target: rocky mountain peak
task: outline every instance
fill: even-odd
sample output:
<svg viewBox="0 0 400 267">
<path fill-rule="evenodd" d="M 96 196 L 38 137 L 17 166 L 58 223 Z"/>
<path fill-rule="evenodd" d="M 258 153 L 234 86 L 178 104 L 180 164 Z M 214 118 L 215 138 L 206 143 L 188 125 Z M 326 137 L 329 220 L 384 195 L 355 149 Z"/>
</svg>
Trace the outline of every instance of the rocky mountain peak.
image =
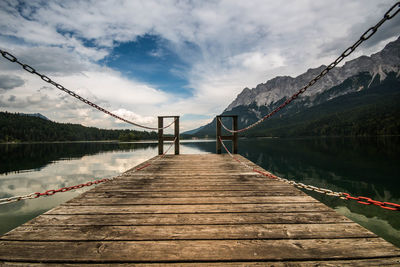
<svg viewBox="0 0 400 267">
<path fill-rule="evenodd" d="M 369 72 L 374 79 L 375 75 L 379 74 L 381 79 L 386 78 L 386 73 L 391 72 L 400 73 L 400 37 L 396 40 L 386 45 L 383 50 L 370 56 L 361 56 L 355 59 L 348 61 L 341 67 L 337 67 L 333 69 L 303 94 L 305 96 L 310 96 L 318 94 L 332 87 L 341 83 L 346 79 L 361 72 Z M 307 84 L 310 80 L 321 72 L 326 66 L 322 65 L 316 68 L 310 68 L 304 73 L 294 78 L 289 76 L 278 76 L 258 85 L 254 89 L 245 88 L 227 108 L 225 111 L 229 111 L 238 106 L 247 106 L 254 103 L 258 106 L 266 106 L 291 95 Z"/>
</svg>

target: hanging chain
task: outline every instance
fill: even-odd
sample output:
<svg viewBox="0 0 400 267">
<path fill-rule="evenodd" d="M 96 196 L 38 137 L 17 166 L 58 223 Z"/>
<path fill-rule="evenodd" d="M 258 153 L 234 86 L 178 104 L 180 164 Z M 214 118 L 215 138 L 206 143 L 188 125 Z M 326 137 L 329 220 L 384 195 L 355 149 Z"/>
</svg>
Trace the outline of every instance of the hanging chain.
<svg viewBox="0 0 400 267">
<path fill-rule="evenodd" d="M 232 133 L 237 133 L 245 131 L 250 129 L 254 127 L 269 118 L 282 109 L 302 94 L 310 87 L 323 77 L 332 69 L 338 65 L 342 60 L 348 56 L 361 44 L 368 39 L 377 32 L 378 28 L 386 21 L 393 18 L 400 10 L 400 2 L 397 2 L 388 10 L 380 21 L 374 26 L 370 28 L 362 34 L 360 38 L 353 45 L 349 47 L 335 60 L 330 64 L 316 76 L 311 80 L 302 88 L 294 94 L 283 103 L 268 114 L 259 120 L 252 124 L 244 128 L 237 130 L 233 130 L 226 127 L 222 122 L 220 119 L 222 125 L 224 129 Z"/>
<path fill-rule="evenodd" d="M 313 186 L 279 177 L 269 172 L 259 170 L 251 166 L 240 160 L 232 154 L 227 148 L 221 138 L 219 139 L 226 152 L 236 161 L 247 168 L 268 178 L 271 179 L 277 180 L 296 187 L 301 189 L 305 189 L 309 191 L 313 191 L 321 194 L 325 194 L 325 195 L 338 197 L 342 199 L 348 200 L 352 200 L 356 201 L 361 204 L 368 205 L 372 204 L 380 207 L 384 209 L 396 211 L 400 211 L 400 205 L 395 203 L 388 202 L 384 202 L 373 200 L 370 198 L 361 196 L 357 197 L 353 197 L 348 193 L 340 192 L 336 192 L 329 189 Z"/>
<path fill-rule="evenodd" d="M 56 189 L 51 189 L 46 191 L 42 193 L 38 192 L 32 193 L 25 195 L 16 196 L 5 198 L 0 199 L 0 205 L 5 204 L 21 201 L 21 200 L 34 199 L 38 198 L 42 196 L 51 196 L 57 193 L 61 192 L 65 192 L 95 185 L 106 182 L 112 181 L 120 177 L 124 177 L 123 173 L 122 175 L 110 178 L 106 178 L 85 183 L 73 186 Z M 140 167 L 134 168 L 134 172 L 140 171 L 150 166 L 155 162 L 162 159 L 168 152 L 172 148 L 177 138 L 176 136 L 174 140 L 165 152 L 161 155 L 157 157 L 150 162 Z"/>
<path fill-rule="evenodd" d="M 62 91 L 90 106 L 100 111 L 117 119 L 125 122 L 132 125 L 146 129 L 151 130 L 158 130 L 165 129 L 171 126 L 176 121 L 176 117 L 171 123 L 164 127 L 156 128 L 158 127 L 150 127 L 139 124 L 126 119 L 115 114 L 84 98 L 72 91 L 66 88 L 60 84 L 54 81 L 49 77 L 38 72 L 32 67 L 19 61 L 15 56 L 8 52 L 0 49 L 0 52 L 3 57 L 10 61 L 18 64 L 26 71 L 32 74 L 36 74 L 44 81 L 54 86 L 58 89 Z"/>
<path fill-rule="evenodd" d="M 14 196 L 9 198 L 4 198 L 0 199 L 0 205 L 15 202 L 22 200 L 33 199 L 38 198 L 42 196 L 50 196 L 55 194 L 59 192 L 65 192 L 78 189 L 89 186 L 96 185 L 101 183 L 110 181 L 116 178 L 116 177 L 112 178 L 108 178 L 92 181 L 90 181 L 86 183 L 72 186 L 68 187 L 58 188 L 60 189 L 54 189 L 48 190 L 42 193 L 38 192 L 25 195 L 18 196 Z"/>
</svg>

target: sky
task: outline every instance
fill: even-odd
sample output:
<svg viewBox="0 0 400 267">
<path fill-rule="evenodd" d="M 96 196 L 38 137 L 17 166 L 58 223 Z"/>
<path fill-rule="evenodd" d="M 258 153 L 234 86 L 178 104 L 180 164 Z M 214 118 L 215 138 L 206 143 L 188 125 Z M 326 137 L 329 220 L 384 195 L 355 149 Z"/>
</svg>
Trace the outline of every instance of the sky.
<svg viewBox="0 0 400 267">
<path fill-rule="evenodd" d="M 251 88 L 277 76 L 296 76 L 311 68 L 329 64 L 344 50 L 358 39 L 370 27 L 376 24 L 396 1 L 390 0 L 288 0 L 284 1 L 266 0 L 229 0 L 211 1 L 173 0 L 155 1 L 151 0 L 89 1 L 26 1 L 0 0 L 0 48 L 11 53 L 19 59 L 69 89 L 97 104 L 121 116 L 147 126 L 157 127 L 157 116 L 170 115 L 179 115 L 181 131 L 191 130 L 209 122 L 227 107 L 245 87 Z M 0 57 L 0 111 L 27 113 L 41 113 L 53 121 L 75 123 L 102 128 L 116 128 L 139 129 L 102 113 L 62 92 L 41 80 L 38 76 L 23 71 L 19 66 Z M 378 52 L 389 42 L 395 40 L 400 32 L 400 15 L 385 23 L 374 36 L 365 42 L 352 54 L 351 58 Z"/>
</svg>

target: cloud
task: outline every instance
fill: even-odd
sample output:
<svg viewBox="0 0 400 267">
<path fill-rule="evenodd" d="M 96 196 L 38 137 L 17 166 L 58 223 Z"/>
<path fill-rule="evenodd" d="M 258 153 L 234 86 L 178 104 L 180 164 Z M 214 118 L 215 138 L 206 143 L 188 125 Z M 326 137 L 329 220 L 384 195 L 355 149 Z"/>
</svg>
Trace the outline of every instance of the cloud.
<svg viewBox="0 0 400 267">
<path fill-rule="evenodd" d="M 13 75 L 0 75 L 0 91 L 1 93 L 1 89 L 6 90 L 10 90 L 16 87 L 19 87 L 23 85 L 24 83 L 24 82 L 20 77 Z"/>
<path fill-rule="evenodd" d="M 12 95 L 10 95 L 8 99 L 8 102 L 15 102 L 16 98 L 16 96 Z"/>
<path fill-rule="evenodd" d="M 38 72 L 47 75 L 51 75 L 55 74 L 60 76 L 78 73 L 87 70 L 100 68 L 98 66 L 84 57 L 76 53 L 72 49 L 60 47 L 45 47 L 15 46 L 14 49 L 9 50 L 10 53 L 16 56 L 19 61 L 32 67 Z M 21 70 L 20 66 L 14 63 L 8 62 L 4 62 L 8 64 L 0 66 L 1 69 L 8 70 Z"/>
<path fill-rule="evenodd" d="M 140 124 L 146 124 L 155 123 L 155 118 L 150 116 L 144 117 L 131 111 L 124 109 L 120 109 L 113 111 L 113 113 L 126 119 Z M 115 123 L 120 124 L 125 122 L 119 121 L 121 120 L 116 120 Z"/>
<path fill-rule="evenodd" d="M 133 121 L 150 126 L 156 126 L 157 120 L 154 114 L 155 107 L 160 105 L 172 97 L 158 90 L 125 78 L 119 73 L 107 68 L 100 68 L 96 71 L 84 71 L 78 74 L 51 77 L 56 81 L 90 101 L 108 110 L 127 117 Z M 56 121 L 60 122 L 81 123 L 87 126 L 114 128 L 131 128 L 129 124 L 118 122 L 113 118 L 101 112 L 96 110 L 84 103 L 53 87 L 49 87 L 49 85 L 36 76 L 20 71 L 20 74 L 26 82 L 21 86 L 9 92 L 7 91 L 0 97 L 0 109 L 15 112 L 19 112 L 34 113 L 39 112 Z"/>
</svg>

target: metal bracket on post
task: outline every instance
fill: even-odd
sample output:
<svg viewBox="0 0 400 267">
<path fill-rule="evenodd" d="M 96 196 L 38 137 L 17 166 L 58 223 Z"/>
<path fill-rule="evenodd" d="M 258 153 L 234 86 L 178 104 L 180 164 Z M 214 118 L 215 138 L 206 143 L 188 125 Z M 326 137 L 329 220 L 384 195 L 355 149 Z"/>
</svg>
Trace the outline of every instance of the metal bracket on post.
<svg viewBox="0 0 400 267">
<path fill-rule="evenodd" d="M 238 116 L 236 115 L 220 115 L 216 117 L 216 139 L 217 137 L 216 144 L 216 150 L 217 154 L 221 154 L 222 147 L 221 140 L 232 140 L 232 148 L 233 154 L 237 154 L 238 152 L 238 136 L 237 132 L 236 132 L 231 135 L 225 136 L 220 133 L 222 133 L 221 122 L 220 120 L 224 117 L 231 117 L 232 119 L 232 128 L 234 131 L 238 130 Z"/>
<path fill-rule="evenodd" d="M 179 135 L 179 116 L 158 116 L 158 129 L 159 127 L 158 134 L 158 154 L 161 155 L 165 152 L 163 150 L 164 141 L 175 141 L 174 148 L 175 146 L 175 155 L 179 155 L 180 152 L 179 149 L 180 140 Z M 163 131 L 163 122 L 164 118 L 174 118 L 174 136 L 164 136 Z"/>
</svg>

